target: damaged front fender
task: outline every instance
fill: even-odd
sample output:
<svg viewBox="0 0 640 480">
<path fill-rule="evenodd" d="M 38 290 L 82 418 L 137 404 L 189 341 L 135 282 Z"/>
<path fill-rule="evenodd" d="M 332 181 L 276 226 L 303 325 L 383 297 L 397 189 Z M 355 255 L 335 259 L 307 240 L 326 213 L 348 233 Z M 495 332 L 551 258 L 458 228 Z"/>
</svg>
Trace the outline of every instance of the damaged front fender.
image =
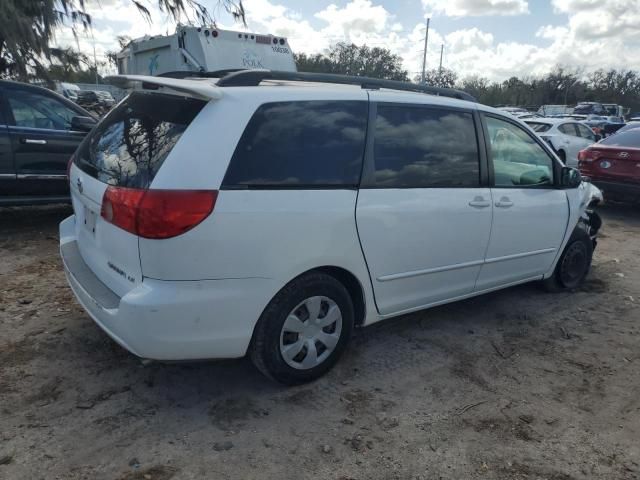
<svg viewBox="0 0 640 480">
<path fill-rule="evenodd" d="M 602 191 L 588 181 L 583 183 L 582 196 L 580 207 L 581 207 L 581 215 L 578 224 L 579 227 L 584 229 L 589 235 L 592 241 L 594 250 L 597 244 L 597 235 L 602 225 L 602 220 L 600 216 L 595 210 L 597 206 L 603 203 L 603 196 Z"/>
</svg>

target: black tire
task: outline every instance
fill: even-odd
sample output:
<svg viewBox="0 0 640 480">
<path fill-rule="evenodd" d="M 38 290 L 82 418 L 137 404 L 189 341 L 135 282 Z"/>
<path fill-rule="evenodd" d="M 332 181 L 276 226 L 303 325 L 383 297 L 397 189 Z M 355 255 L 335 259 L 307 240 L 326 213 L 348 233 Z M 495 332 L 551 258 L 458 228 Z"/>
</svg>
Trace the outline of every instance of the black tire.
<svg viewBox="0 0 640 480">
<path fill-rule="evenodd" d="M 576 226 L 562 254 L 559 259 L 552 276 L 544 280 L 542 284 L 547 291 L 556 292 L 575 289 L 579 287 L 587 276 L 591 266 L 593 251 L 593 243 L 586 230 Z"/>
<path fill-rule="evenodd" d="M 301 276 L 293 280 L 282 289 L 271 301 L 265 309 L 257 323 L 249 349 L 250 358 L 256 367 L 267 376 L 283 384 L 292 385 L 305 383 L 320 377 L 332 368 L 343 352 L 350 339 L 353 330 L 354 320 L 354 309 L 352 301 L 348 292 L 344 285 L 332 276 L 319 272 L 312 272 Z M 342 320 L 341 330 L 338 342 L 324 361 L 315 367 L 306 369 L 300 369 L 290 366 L 283 357 L 280 346 L 282 330 L 286 319 L 293 310 L 306 299 L 317 296 L 326 297 L 334 302 L 339 307 Z"/>
</svg>

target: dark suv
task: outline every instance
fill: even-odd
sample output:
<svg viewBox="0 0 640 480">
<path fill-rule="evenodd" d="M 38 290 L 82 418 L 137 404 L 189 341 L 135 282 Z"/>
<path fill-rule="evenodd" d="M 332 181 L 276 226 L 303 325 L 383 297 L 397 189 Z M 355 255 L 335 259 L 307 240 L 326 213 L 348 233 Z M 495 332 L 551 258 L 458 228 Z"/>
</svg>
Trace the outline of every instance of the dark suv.
<svg viewBox="0 0 640 480">
<path fill-rule="evenodd" d="M 574 109 L 573 114 L 580 115 L 608 115 L 603 105 L 597 102 L 582 102 L 577 105 Z"/>
<path fill-rule="evenodd" d="M 86 134 L 95 125 L 95 120 L 90 113 L 62 96 L 41 87 L 9 81 L 0 81 L 0 205 L 36 204 L 69 201 L 69 188 L 66 176 L 66 169 L 70 158 Z"/>
</svg>

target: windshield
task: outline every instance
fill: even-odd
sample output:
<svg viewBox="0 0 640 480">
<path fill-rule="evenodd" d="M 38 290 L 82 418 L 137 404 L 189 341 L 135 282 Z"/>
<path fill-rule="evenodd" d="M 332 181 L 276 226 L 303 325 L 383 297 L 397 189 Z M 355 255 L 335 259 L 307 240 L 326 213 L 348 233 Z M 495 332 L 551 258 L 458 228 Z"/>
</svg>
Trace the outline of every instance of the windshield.
<svg viewBox="0 0 640 480">
<path fill-rule="evenodd" d="M 585 114 L 600 110 L 602 109 L 598 108 L 595 104 L 588 104 L 586 105 L 579 105 L 575 107 L 574 112 L 574 113 L 579 114 Z"/>
<path fill-rule="evenodd" d="M 627 131 L 613 135 L 606 138 L 599 142 L 602 145 L 637 148 L 640 148 L 640 129 L 635 129 L 627 130 Z"/>
<path fill-rule="evenodd" d="M 629 130 L 640 128 L 640 122 L 631 122 L 633 123 L 628 123 L 619 129 L 617 131 L 618 134 Z"/>
<path fill-rule="evenodd" d="M 544 132 L 548 131 L 551 127 L 551 125 L 550 124 L 535 122 L 524 122 L 531 128 L 536 132 L 541 133 L 539 132 Z"/>
<path fill-rule="evenodd" d="M 134 188 L 147 188 L 169 154 L 184 132 L 206 103 L 205 101 L 169 95 L 134 92 L 108 114 L 82 143 L 77 151 L 75 159 L 76 165 L 86 173 L 103 182 L 113 185 Z"/>
</svg>

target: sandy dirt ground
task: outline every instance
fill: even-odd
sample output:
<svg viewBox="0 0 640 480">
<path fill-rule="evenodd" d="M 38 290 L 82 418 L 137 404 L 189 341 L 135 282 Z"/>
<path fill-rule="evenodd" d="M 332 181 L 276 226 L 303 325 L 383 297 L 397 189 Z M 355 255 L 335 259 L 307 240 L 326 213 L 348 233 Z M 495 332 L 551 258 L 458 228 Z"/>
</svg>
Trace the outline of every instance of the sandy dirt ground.
<svg viewBox="0 0 640 480">
<path fill-rule="evenodd" d="M 590 276 L 584 287 L 574 293 L 548 294 L 531 284 L 408 316 L 360 330 L 337 367 L 323 379 L 305 386 L 287 389 L 264 379 L 247 360 L 190 364 L 144 364 L 111 341 L 78 306 L 67 287 L 58 256 L 57 223 L 71 213 L 68 207 L 0 209 L 0 479 L 96 479 L 121 480 L 305 478 L 342 479 L 640 479 L 640 209 L 610 204 L 602 208 L 605 224 Z"/>
</svg>

